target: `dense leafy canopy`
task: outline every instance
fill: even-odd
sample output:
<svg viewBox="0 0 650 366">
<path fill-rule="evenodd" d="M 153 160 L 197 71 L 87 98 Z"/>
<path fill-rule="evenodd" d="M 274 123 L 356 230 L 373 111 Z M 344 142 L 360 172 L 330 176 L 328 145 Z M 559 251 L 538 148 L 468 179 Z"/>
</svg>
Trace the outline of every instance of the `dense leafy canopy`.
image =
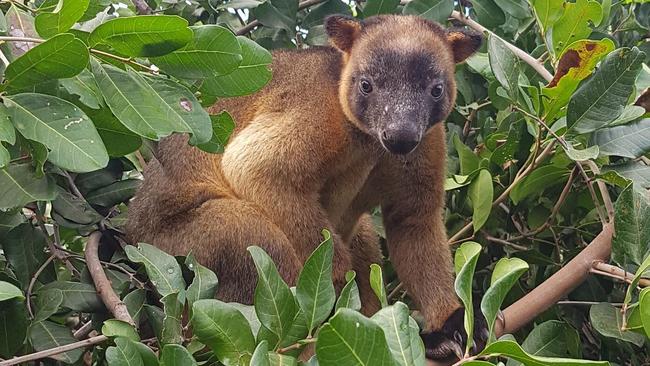
<svg viewBox="0 0 650 366">
<path fill-rule="evenodd" d="M 131 199 L 159 139 L 175 133 L 190 134 L 190 144 L 210 153 L 222 153 L 237 122 L 226 110 L 211 116 L 204 108 L 220 98 L 252 94 L 272 79 L 272 49 L 325 45 L 324 17 L 337 12 L 362 18 L 379 14 L 409 14 L 455 26 L 477 22 L 488 29 L 482 49 L 457 68 L 457 104 L 446 123 L 448 154 L 446 224 L 455 251 L 456 291 L 465 308 L 465 332 L 473 334 L 474 319 L 484 315 L 491 335 L 484 352 L 461 361 L 467 365 L 566 365 L 644 365 L 649 362 L 650 298 L 646 276 L 650 263 L 650 41 L 650 3 L 642 0 L 479 0 L 455 2 L 451 0 L 317 0 L 301 2 L 297 0 L 52 0 L 18 1 L 0 1 L 0 71 L 2 75 L 0 113 L 0 360 L 54 348 L 49 360 L 63 364 L 158 365 L 425 365 L 417 311 L 389 264 L 368 268 L 371 285 L 383 308 L 370 319 L 360 313 L 359 273 L 348 272 L 346 285 L 337 293 L 332 282 L 333 245 L 329 234 L 306 262 L 294 289 L 283 281 L 269 255 L 257 246 L 248 248 L 259 274 L 254 306 L 214 300 L 219 277 L 192 256 L 174 257 L 146 243 L 123 243 L 122 229 Z M 531 323 L 513 334 L 501 335 L 499 312 L 539 285 L 581 252 L 610 221 L 616 225 L 610 264 L 594 265 L 587 280 L 569 293 L 559 294 L 566 300 L 527 320 Z M 99 256 L 110 285 L 136 325 L 112 318 L 88 268 L 84 251 L 90 232 L 104 233 Z M 303 348 L 316 353 L 308 362 L 297 358 Z M 83 345 L 64 348 L 88 337 Z M 380 224 L 376 231 L 386 241 Z"/>
</svg>

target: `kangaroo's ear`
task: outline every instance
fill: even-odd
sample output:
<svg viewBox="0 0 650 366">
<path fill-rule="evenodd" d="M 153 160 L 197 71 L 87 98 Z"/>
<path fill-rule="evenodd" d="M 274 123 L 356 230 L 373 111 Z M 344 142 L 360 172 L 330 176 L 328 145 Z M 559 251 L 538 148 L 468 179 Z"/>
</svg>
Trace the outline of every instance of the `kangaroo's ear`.
<svg viewBox="0 0 650 366">
<path fill-rule="evenodd" d="M 343 52 L 349 52 L 354 42 L 358 37 L 361 31 L 362 26 L 361 22 L 349 16 L 337 15 L 326 17 L 325 24 L 325 29 L 331 44 Z"/>
<path fill-rule="evenodd" d="M 455 62 L 460 63 L 476 52 L 481 46 L 484 37 L 479 33 L 472 30 L 468 30 L 463 28 L 451 28 L 446 30 L 447 36 L 447 40 L 449 43 L 453 52 Z"/>
</svg>

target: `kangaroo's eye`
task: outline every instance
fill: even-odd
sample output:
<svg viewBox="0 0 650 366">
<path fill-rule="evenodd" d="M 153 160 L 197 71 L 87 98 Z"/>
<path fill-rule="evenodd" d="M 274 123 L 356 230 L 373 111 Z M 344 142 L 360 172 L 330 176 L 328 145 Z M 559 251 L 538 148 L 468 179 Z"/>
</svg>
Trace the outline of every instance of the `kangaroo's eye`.
<svg viewBox="0 0 650 366">
<path fill-rule="evenodd" d="M 440 83 L 435 85 L 434 85 L 431 90 L 431 94 L 434 100 L 439 100 L 442 98 L 444 91 L 444 84 Z"/>
<path fill-rule="evenodd" d="M 369 94 L 373 89 L 372 85 L 368 80 L 364 79 L 362 79 L 359 84 L 359 88 L 362 93 L 365 94 Z"/>
</svg>

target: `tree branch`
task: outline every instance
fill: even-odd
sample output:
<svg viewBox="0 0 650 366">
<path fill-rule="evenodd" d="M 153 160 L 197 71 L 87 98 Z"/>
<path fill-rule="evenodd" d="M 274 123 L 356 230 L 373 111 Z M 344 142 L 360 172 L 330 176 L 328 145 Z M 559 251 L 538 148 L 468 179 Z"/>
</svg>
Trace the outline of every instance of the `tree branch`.
<svg viewBox="0 0 650 366">
<path fill-rule="evenodd" d="M 101 263 L 98 257 L 98 250 L 101 233 L 97 231 L 91 234 L 86 245 L 85 253 L 85 257 L 88 269 L 98 294 L 109 311 L 114 315 L 116 319 L 123 321 L 135 326 L 135 322 L 130 315 L 125 304 L 112 289 L 111 284 L 103 270 Z"/>
<path fill-rule="evenodd" d="M 634 278 L 634 274 L 628 272 L 618 267 L 605 263 L 601 261 L 594 262 L 590 271 L 591 273 L 603 275 L 623 281 L 629 284 L 631 284 Z M 643 278 L 638 281 L 638 286 L 642 287 L 646 287 L 650 286 L 650 280 Z"/>
<path fill-rule="evenodd" d="M 0 362 L 0 366 L 12 366 L 49 357 L 73 350 L 105 342 L 109 338 L 103 335 L 99 335 L 97 336 L 73 343 L 34 353 L 17 357 L 4 361 Z"/>
<path fill-rule="evenodd" d="M 526 52 L 520 49 L 507 41 L 503 40 L 506 45 L 515 55 L 528 64 L 549 83 L 553 79 L 553 75 L 545 68 L 543 64 Z M 483 33 L 486 32 L 494 35 L 494 33 L 468 17 L 466 17 L 457 11 L 453 11 L 451 15 L 452 18 L 459 21 L 473 29 Z"/>
<path fill-rule="evenodd" d="M 607 224 L 602 231 L 589 245 L 557 272 L 544 282 L 503 311 L 504 319 L 496 324 L 497 335 L 512 333 L 528 323 L 538 315 L 543 312 L 580 284 L 588 277 L 594 262 L 607 260 L 610 256 L 613 231 L 613 224 Z"/>
</svg>

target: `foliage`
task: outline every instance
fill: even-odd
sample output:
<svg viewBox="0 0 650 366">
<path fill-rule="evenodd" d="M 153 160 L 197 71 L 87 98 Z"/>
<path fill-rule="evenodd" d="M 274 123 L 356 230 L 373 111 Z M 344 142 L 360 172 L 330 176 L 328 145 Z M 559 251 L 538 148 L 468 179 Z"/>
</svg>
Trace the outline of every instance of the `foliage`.
<svg viewBox="0 0 650 366">
<path fill-rule="evenodd" d="M 455 248 L 456 290 L 466 309 L 465 329 L 472 335 L 474 317 L 485 316 L 491 334 L 487 349 L 460 362 L 469 365 L 598 365 L 603 364 L 640 365 L 649 363 L 650 299 L 646 277 L 650 246 L 650 121 L 647 101 L 650 96 L 650 3 L 637 0 L 475 0 L 349 1 L 329 0 L 159 0 L 133 1 L 153 8 L 155 15 L 137 15 L 134 4 L 107 0 L 0 1 L 0 68 L 2 72 L 0 126 L 0 358 L 5 359 L 72 344 L 88 337 L 89 348 L 75 348 L 53 354 L 46 364 L 187 365 L 284 365 L 422 365 L 426 361 L 415 309 L 389 264 L 367 269 L 383 309 L 370 318 L 363 315 L 354 271 L 347 274 L 347 283 L 337 296 L 331 278 L 332 245 L 328 234 L 306 263 L 294 290 L 282 280 L 269 256 L 259 247 L 248 248 L 260 275 L 253 306 L 214 300 L 219 278 L 190 255 L 175 258 L 146 243 L 123 247 L 121 231 L 144 165 L 155 150 L 156 141 L 177 132 L 190 134 L 190 144 L 210 153 L 221 153 L 237 122 L 226 112 L 212 116 L 204 109 L 219 98 L 254 94 L 270 80 L 271 48 L 306 48 L 327 43 L 322 20 L 335 12 L 362 17 L 387 13 L 413 14 L 450 25 L 461 25 L 456 8 L 489 29 L 482 51 L 457 67 L 458 103 L 446 123 L 448 133 L 447 228 Z M 631 273 L 628 283 L 599 270 L 566 296 L 567 301 L 553 306 L 513 335 L 499 335 L 499 312 L 535 288 L 582 251 L 609 220 L 615 223 L 611 264 Z M 136 327 L 112 318 L 96 291 L 83 254 L 89 233 L 103 232 L 99 256 L 112 287 L 136 323 Z M 304 348 L 316 350 L 314 359 L 297 361 Z M 545 67 L 554 77 L 547 81 L 531 64 Z M 512 44 L 539 61 L 523 60 Z M 238 35 L 247 22 L 257 24 Z"/>
</svg>

